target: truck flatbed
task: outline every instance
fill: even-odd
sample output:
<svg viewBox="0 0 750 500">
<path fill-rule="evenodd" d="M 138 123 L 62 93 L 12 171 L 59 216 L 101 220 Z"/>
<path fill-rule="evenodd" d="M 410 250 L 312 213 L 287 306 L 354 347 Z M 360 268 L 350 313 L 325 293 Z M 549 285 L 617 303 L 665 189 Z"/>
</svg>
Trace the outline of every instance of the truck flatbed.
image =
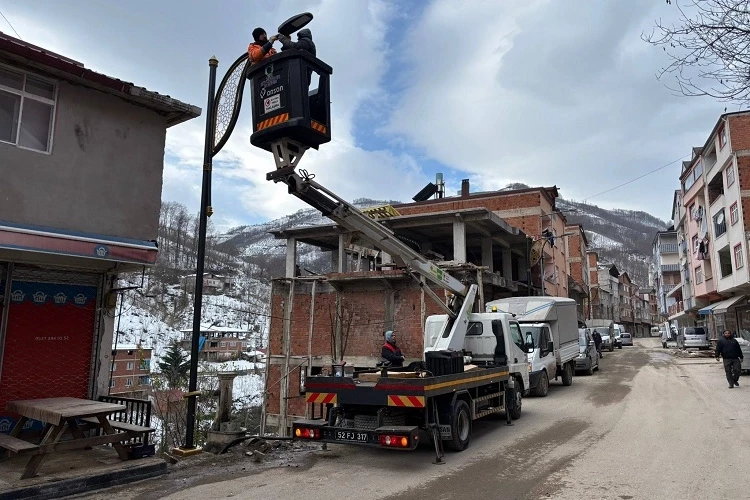
<svg viewBox="0 0 750 500">
<path fill-rule="evenodd" d="M 507 366 L 496 366 L 486 368 L 476 367 L 462 373 L 434 376 L 430 375 L 405 378 L 393 375 L 369 380 L 378 375 L 370 371 L 363 381 L 357 377 L 323 376 L 309 377 L 306 382 L 306 400 L 309 404 L 325 406 L 328 410 L 326 418 L 296 420 L 293 424 L 294 435 L 296 439 L 412 450 L 419 445 L 421 432 L 426 432 L 435 445 L 436 461 L 442 461 L 442 441 L 447 442 L 450 448 L 460 451 L 468 445 L 470 433 L 470 421 L 495 413 L 506 411 L 507 422 L 520 416 L 520 401 L 516 402 L 515 396 L 510 396 L 511 412 L 507 411 L 509 391 L 514 394 L 512 378 Z"/>
</svg>

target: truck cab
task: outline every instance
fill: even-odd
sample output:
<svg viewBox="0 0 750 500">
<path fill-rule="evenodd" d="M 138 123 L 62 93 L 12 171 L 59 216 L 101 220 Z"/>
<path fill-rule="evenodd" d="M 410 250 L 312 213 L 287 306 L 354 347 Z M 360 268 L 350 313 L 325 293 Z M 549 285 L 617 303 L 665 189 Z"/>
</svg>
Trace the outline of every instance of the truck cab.
<svg viewBox="0 0 750 500">
<path fill-rule="evenodd" d="M 470 313 L 463 345 L 465 355 L 470 358 L 470 363 L 481 367 L 496 366 L 507 366 L 511 375 L 522 384 L 524 396 L 528 395 L 529 387 L 529 371 L 525 343 L 519 323 L 513 319 L 513 315 L 501 313 Z M 439 335 L 446 330 L 444 326 L 449 319 L 448 315 L 432 315 L 426 319 L 424 336 L 424 348 L 428 349 L 435 345 Z"/>
<path fill-rule="evenodd" d="M 557 363 L 550 325 L 546 323 L 531 323 L 522 325 L 522 331 L 525 339 L 530 339 L 533 345 L 529 345 L 529 351 L 527 355 L 530 367 L 529 380 L 530 378 L 531 389 L 540 395 L 546 395 L 549 382 L 549 375 L 557 373 Z M 544 376 L 548 377 L 547 379 L 543 380 Z"/>
</svg>

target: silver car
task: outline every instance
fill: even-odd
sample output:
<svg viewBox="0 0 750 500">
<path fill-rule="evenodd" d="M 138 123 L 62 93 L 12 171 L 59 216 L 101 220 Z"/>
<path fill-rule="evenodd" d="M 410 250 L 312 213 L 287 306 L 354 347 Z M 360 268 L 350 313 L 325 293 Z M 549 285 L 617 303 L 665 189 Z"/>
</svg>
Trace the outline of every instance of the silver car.
<svg viewBox="0 0 750 500">
<path fill-rule="evenodd" d="M 633 346 L 633 342 L 631 334 L 627 332 L 623 332 L 621 335 L 621 345 L 624 346 Z"/>
</svg>

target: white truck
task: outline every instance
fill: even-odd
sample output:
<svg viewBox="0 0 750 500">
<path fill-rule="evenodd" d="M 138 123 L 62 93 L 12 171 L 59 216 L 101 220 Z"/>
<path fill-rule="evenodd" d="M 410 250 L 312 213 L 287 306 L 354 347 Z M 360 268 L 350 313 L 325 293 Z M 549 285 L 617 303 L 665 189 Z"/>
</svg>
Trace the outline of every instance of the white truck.
<svg viewBox="0 0 750 500">
<path fill-rule="evenodd" d="M 550 379 L 554 373 L 554 379 L 561 377 L 563 385 L 568 386 L 572 384 L 576 361 L 579 351 L 579 336 L 576 303 L 574 299 L 555 297 L 515 297 L 487 302 L 486 310 L 513 314 L 520 324 L 528 350 L 528 361 L 530 365 L 529 386 L 533 395 L 543 397 L 548 393 Z"/>
</svg>

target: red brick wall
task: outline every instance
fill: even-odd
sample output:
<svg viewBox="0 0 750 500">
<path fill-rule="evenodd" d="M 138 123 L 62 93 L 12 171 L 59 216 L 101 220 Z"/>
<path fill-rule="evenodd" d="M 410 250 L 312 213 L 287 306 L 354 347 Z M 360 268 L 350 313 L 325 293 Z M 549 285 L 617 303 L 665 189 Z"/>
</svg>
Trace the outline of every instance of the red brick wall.
<svg viewBox="0 0 750 500">
<path fill-rule="evenodd" d="M 590 283 L 592 287 L 598 284 L 598 270 L 596 269 L 598 264 L 598 255 L 594 252 L 587 253 L 587 257 L 589 269 L 594 268 L 589 273 L 590 279 Z"/>
<path fill-rule="evenodd" d="M 750 190 L 750 157 L 737 157 L 737 177 L 739 181 L 741 191 L 745 191 Z M 743 197 L 741 199 L 741 208 L 745 231 L 750 231 L 750 197 Z"/>
<path fill-rule="evenodd" d="M 521 208 L 536 207 L 540 206 L 542 195 L 539 191 L 516 193 L 501 193 L 491 196 L 475 196 L 467 198 L 449 198 L 445 201 L 435 202 L 427 202 L 395 205 L 395 208 L 403 215 L 408 215 L 432 213 L 472 208 L 486 208 L 492 211 L 503 211 Z"/>
<path fill-rule="evenodd" d="M 729 126 L 729 138 L 731 145 L 733 151 L 750 149 L 750 115 L 743 115 L 741 116 L 733 116 L 728 118 Z"/>
</svg>

